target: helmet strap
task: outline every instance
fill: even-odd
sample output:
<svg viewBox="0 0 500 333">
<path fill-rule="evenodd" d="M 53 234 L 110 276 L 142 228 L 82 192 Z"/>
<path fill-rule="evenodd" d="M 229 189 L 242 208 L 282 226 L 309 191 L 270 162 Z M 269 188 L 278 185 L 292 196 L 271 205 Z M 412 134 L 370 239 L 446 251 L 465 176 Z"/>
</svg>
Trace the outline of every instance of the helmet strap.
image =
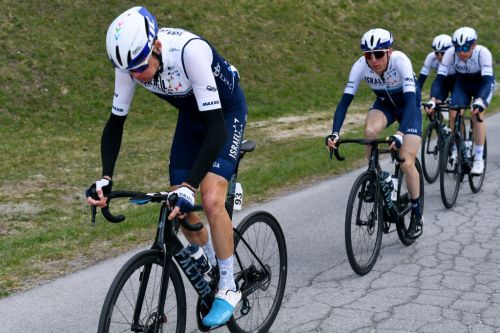
<svg viewBox="0 0 500 333">
<path fill-rule="evenodd" d="M 163 64 L 161 52 L 158 49 L 154 48 L 152 52 L 152 56 L 156 58 L 158 60 L 159 64 L 158 70 L 156 72 L 154 76 L 154 80 L 157 81 L 159 76 L 162 71 L 163 73 Z"/>
</svg>

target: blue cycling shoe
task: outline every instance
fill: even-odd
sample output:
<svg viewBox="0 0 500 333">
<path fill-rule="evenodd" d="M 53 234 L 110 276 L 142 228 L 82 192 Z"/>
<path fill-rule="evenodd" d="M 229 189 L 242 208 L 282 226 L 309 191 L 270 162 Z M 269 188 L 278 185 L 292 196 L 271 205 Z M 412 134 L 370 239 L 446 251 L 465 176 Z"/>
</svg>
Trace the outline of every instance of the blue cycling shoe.
<svg viewBox="0 0 500 333">
<path fill-rule="evenodd" d="M 240 291 L 226 290 L 219 290 L 216 295 L 214 301 L 210 310 L 208 314 L 203 318 L 202 322 L 204 326 L 210 327 L 219 326 L 225 324 L 231 317 L 236 306 L 241 299 L 242 296 Z"/>
</svg>

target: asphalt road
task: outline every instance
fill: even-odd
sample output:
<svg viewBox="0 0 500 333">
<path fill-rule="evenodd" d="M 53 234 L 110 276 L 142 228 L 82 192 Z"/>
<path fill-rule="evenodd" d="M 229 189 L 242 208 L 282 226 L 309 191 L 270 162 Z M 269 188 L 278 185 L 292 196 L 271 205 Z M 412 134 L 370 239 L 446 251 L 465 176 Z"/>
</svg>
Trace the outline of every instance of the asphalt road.
<svg viewBox="0 0 500 333">
<path fill-rule="evenodd" d="M 361 278 L 352 271 L 347 261 L 344 240 L 344 218 L 347 196 L 354 180 L 361 170 L 356 170 L 245 211 L 235 216 L 235 224 L 252 209 L 264 209 L 275 215 L 284 229 L 288 250 L 288 278 L 285 296 L 281 310 L 271 331 L 276 332 L 500 332 L 500 172 L 500 151 L 496 145 L 500 140 L 500 114 L 488 118 L 489 157 L 485 185 L 480 193 L 472 194 L 466 181 L 462 186 L 456 206 L 448 211 L 441 203 L 438 184 L 426 185 L 424 235 L 412 246 L 406 247 L 401 244 L 395 233 L 384 235 L 379 259 L 370 273 Z M 32 290 L 0 300 L 0 332 L 95 332 L 104 296 L 114 276 L 121 266 L 134 252 L 130 252 L 118 257 L 64 277 Z M 188 291 L 188 331 L 197 332 L 194 313 L 195 297 L 193 291 Z"/>
</svg>

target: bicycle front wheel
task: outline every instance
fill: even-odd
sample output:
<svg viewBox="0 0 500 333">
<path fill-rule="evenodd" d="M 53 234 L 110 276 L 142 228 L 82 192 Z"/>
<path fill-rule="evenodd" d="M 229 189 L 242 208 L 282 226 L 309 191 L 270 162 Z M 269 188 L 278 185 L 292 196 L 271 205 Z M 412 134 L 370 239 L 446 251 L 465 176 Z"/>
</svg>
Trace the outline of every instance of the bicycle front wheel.
<svg viewBox="0 0 500 333">
<path fill-rule="evenodd" d="M 482 174 L 480 175 L 474 175 L 469 173 L 469 184 L 471 189 L 473 193 L 478 193 L 480 190 L 483 184 L 486 172 L 487 160 L 487 142 L 485 138 L 485 140 L 483 154 L 484 169 Z"/>
<path fill-rule="evenodd" d="M 440 163 L 440 192 L 442 201 L 445 207 L 449 209 L 454 205 L 457 199 L 461 181 L 463 176 L 462 161 L 462 155 L 460 143 L 460 140 L 457 136 L 453 135 L 448 138 L 445 144 Z"/>
<path fill-rule="evenodd" d="M 373 195 L 367 195 L 368 189 L 370 182 L 376 190 L 376 176 L 371 172 L 364 172 L 356 179 L 349 196 L 346 212 L 345 223 L 345 241 L 347 254 L 349 262 L 354 272 L 360 275 L 365 275 L 371 270 L 377 260 L 380 249 L 383 230 L 383 216 L 381 199 L 379 194 Z M 372 197 L 372 199 L 367 199 L 367 197 Z"/>
<path fill-rule="evenodd" d="M 227 325 L 230 331 L 239 333 L 262 332 L 267 332 L 275 320 L 281 305 L 286 285 L 287 271 L 287 252 L 284 234 L 277 220 L 269 213 L 262 211 L 251 213 L 236 227 L 239 234 L 235 232 L 235 280 L 243 294 L 241 302 L 237 305 L 233 316 Z"/>
<path fill-rule="evenodd" d="M 443 144 L 439 137 L 440 133 L 438 125 L 432 122 L 427 125 L 422 140 L 421 153 L 421 157 L 423 173 L 425 180 L 429 183 L 434 183 L 439 175 L 439 163 L 440 149 Z"/>
<path fill-rule="evenodd" d="M 164 310 L 164 316 L 158 319 L 158 303 L 163 270 L 163 254 L 158 250 L 148 250 L 139 253 L 133 257 L 124 265 L 115 278 L 109 290 L 102 308 L 98 329 L 98 333 L 119 332 L 175 332 L 180 333 L 185 331 L 186 317 L 186 303 L 184 286 L 178 268 L 173 262 L 169 270 L 169 281 Z"/>
<path fill-rule="evenodd" d="M 406 185 L 403 171 L 399 169 L 398 183 L 397 200 L 396 204 L 399 214 L 399 220 L 396 226 L 397 233 L 400 240 L 406 247 L 414 243 L 416 239 L 411 239 L 407 237 L 407 233 L 411 220 L 411 198 Z M 419 175 L 419 198 L 422 215 L 424 212 L 424 185 L 425 187 L 422 168 L 418 159 L 415 159 L 415 166 Z"/>
</svg>

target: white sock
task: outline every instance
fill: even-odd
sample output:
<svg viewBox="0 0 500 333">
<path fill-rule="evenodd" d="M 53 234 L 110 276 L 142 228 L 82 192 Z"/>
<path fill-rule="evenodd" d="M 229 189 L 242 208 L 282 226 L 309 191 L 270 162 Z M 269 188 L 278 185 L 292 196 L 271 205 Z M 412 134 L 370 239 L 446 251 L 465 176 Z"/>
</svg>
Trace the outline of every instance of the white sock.
<svg viewBox="0 0 500 333">
<path fill-rule="evenodd" d="M 205 253 L 206 254 L 210 264 L 214 267 L 217 265 L 217 261 L 211 239 L 209 238 L 207 243 L 206 244 L 202 246 L 202 248 Z"/>
<path fill-rule="evenodd" d="M 218 261 L 220 276 L 219 285 L 218 283 L 219 290 L 223 289 L 236 290 L 236 287 L 233 274 L 233 265 L 234 257 L 232 254 L 229 258 L 225 259 L 219 259 Z"/>
<path fill-rule="evenodd" d="M 475 160 L 481 160 L 483 159 L 483 155 L 484 145 L 475 145 Z"/>
</svg>

